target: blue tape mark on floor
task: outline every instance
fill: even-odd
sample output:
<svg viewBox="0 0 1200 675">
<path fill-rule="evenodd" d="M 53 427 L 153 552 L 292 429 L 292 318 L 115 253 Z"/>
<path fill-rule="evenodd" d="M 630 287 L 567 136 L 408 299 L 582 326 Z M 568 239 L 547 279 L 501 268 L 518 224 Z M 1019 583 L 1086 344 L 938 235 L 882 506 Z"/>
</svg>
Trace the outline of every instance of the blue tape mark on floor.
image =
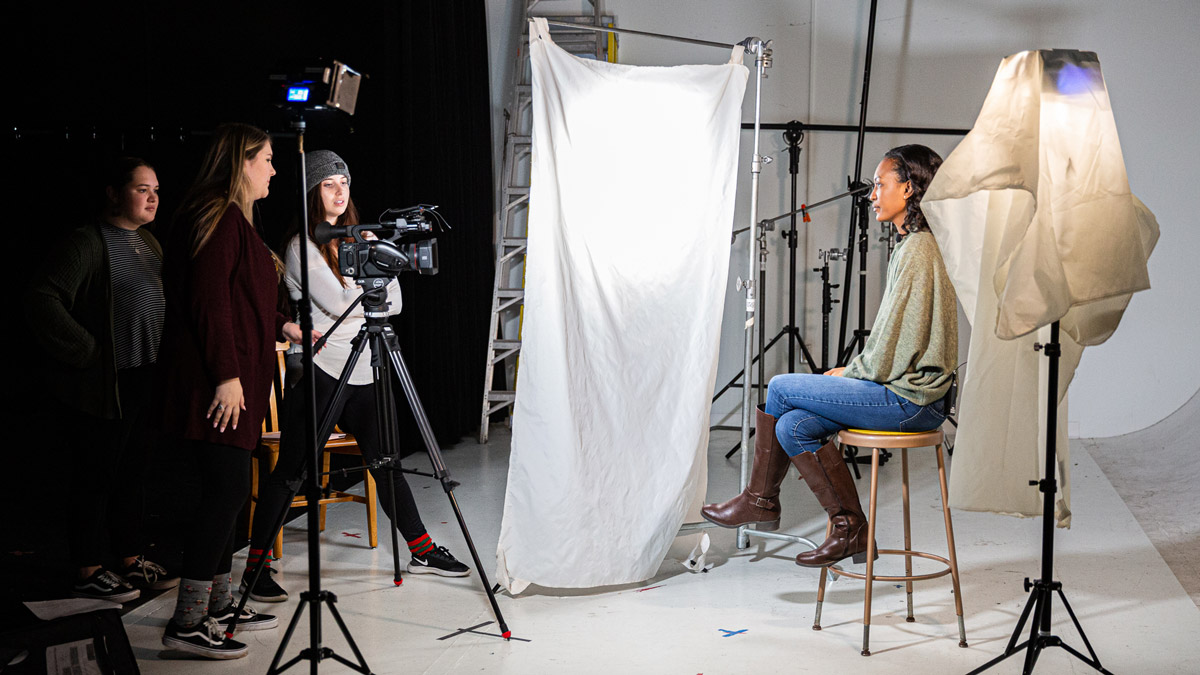
<svg viewBox="0 0 1200 675">
<path fill-rule="evenodd" d="M 717 629 L 725 634 L 720 637 L 729 637 L 747 632 L 749 629 L 743 629 L 734 631 L 723 629 Z"/>
</svg>

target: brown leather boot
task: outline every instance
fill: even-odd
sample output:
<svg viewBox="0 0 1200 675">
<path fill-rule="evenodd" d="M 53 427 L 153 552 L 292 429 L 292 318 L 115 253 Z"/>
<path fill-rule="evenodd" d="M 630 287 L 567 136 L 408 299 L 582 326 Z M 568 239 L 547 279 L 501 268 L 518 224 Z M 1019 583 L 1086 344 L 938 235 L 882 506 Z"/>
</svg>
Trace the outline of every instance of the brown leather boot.
<svg viewBox="0 0 1200 675">
<path fill-rule="evenodd" d="M 796 559 L 798 565 L 809 567 L 825 567 L 852 555 L 855 563 L 865 562 L 868 539 L 867 519 L 862 510 L 853 478 L 843 460 L 841 451 L 830 441 L 814 453 L 803 453 L 791 459 L 828 515 L 832 524 L 832 530 L 828 538 L 816 549 L 799 554 Z"/>
<path fill-rule="evenodd" d="M 726 502 L 704 506 L 701 512 L 704 519 L 724 527 L 737 527 L 742 525 L 757 524 L 757 529 L 763 531 L 775 531 L 779 526 L 781 509 L 778 499 L 780 488 L 789 466 L 788 457 L 780 445 L 775 434 L 776 417 L 767 414 L 760 405 L 756 411 L 755 452 L 750 479 L 744 492 Z"/>
</svg>

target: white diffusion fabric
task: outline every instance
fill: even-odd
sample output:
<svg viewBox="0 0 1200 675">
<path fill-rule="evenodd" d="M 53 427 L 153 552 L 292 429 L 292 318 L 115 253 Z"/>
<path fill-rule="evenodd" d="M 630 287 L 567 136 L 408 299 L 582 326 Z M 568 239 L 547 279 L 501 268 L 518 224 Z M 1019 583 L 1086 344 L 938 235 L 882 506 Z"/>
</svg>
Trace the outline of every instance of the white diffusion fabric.
<svg viewBox="0 0 1200 675">
<path fill-rule="evenodd" d="M 641 581 L 655 574 L 689 510 L 697 510 L 704 496 L 710 401 L 715 379 L 735 198 L 741 104 L 748 76 L 737 48 L 730 64 L 714 66 L 634 67 L 578 59 L 554 45 L 543 20 L 530 23 L 534 126 L 523 340 L 506 497 L 498 549 L 498 581 L 516 594 L 532 583 L 547 587 L 581 588 Z"/>
<path fill-rule="evenodd" d="M 1032 347 L 1048 341 L 1050 323 L 1060 320 L 1062 349 L 1057 432 L 1058 474 L 1061 489 L 1055 515 L 1060 526 L 1070 526 L 1066 391 L 1085 346 L 1103 343 L 1115 330 L 1132 293 L 1150 288 L 1146 262 L 1158 238 L 1158 225 L 1150 211 L 1131 193 L 1108 95 L 1095 53 L 1046 49 L 1015 54 L 1002 62 L 974 128 L 943 164 L 921 203 L 973 330 L 969 352 L 950 489 L 952 507 L 1033 516 L 1041 513 L 1042 495 L 1028 480 L 1041 478 L 1045 448 L 1048 360 Z"/>
</svg>

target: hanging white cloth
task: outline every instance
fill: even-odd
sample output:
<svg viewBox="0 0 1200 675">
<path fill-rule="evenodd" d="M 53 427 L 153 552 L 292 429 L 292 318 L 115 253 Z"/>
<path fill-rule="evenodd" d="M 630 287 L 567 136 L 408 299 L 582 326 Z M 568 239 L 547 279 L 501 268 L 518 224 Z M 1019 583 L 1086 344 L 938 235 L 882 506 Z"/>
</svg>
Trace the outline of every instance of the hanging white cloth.
<svg viewBox="0 0 1200 675">
<path fill-rule="evenodd" d="M 1044 50 L 1019 53 L 1003 60 L 974 127 L 941 167 L 921 203 L 972 329 L 950 488 L 952 507 L 1033 516 L 1041 513 L 1042 497 L 1028 482 L 1041 477 L 1045 448 L 1048 360 L 1032 347 L 1048 341 L 1050 323 L 1058 319 L 1062 331 L 1057 436 L 1059 495 L 1055 516 L 1060 526 L 1070 526 L 1070 503 L 1066 392 L 1085 346 L 1100 344 L 1114 332 L 1132 293 L 1150 288 L 1146 262 L 1158 238 L 1158 225 L 1150 211 L 1131 193 L 1105 84 L 1095 53 L 1064 50 Z"/>
<path fill-rule="evenodd" d="M 522 351 L 505 503 L 498 548 L 498 580 L 515 594 L 531 583 L 564 589 L 637 582 L 654 576 L 689 511 L 697 514 L 705 492 L 710 399 L 715 379 L 735 199 L 741 105 L 748 74 L 737 47 L 729 64 L 668 67 L 633 67 L 575 58 L 552 43 L 544 19 L 530 25 L 530 57 L 533 79 L 532 168 Z"/>
</svg>

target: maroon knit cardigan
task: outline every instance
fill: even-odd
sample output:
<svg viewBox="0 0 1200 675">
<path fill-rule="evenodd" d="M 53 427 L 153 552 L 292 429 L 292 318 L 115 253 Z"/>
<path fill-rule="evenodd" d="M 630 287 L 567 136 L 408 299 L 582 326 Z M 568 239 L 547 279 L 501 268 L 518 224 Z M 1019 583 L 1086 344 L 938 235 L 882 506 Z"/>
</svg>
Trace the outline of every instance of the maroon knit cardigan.
<svg viewBox="0 0 1200 675">
<path fill-rule="evenodd" d="M 282 339 L 282 325 L 290 319 L 276 311 L 278 279 L 275 263 L 265 243 L 237 206 L 231 205 L 218 223 L 208 241 L 196 257 L 190 257 L 190 228 L 177 225 L 168 243 L 163 269 L 166 316 L 159 357 L 161 378 L 162 430 L 169 437 L 206 441 L 253 450 L 259 441 L 276 361 L 275 342 Z M 241 412 L 236 431 L 230 424 L 220 433 L 205 416 L 219 382 L 235 377 L 240 378 L 247 409 Z"/>
</svg>

